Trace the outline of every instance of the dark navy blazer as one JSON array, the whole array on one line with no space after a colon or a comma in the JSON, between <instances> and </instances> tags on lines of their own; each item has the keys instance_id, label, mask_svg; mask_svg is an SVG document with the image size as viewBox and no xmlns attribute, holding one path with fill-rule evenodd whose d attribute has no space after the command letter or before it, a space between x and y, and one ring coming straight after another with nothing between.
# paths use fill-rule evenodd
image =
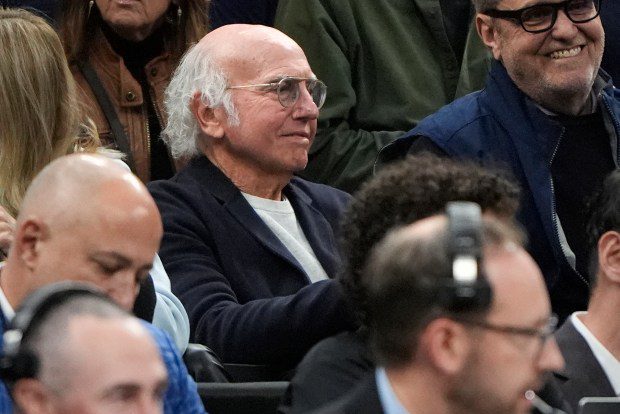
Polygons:
<instances>
[{"instance_id":1,"label":"dark navy blazer","mask_svg":"<svg viewBox=\"0 0 620 414\"><path fill-rule=\"evenodd\" d=\"M607 376L597 360L587 342L576 329L569 318L555 334L556 340L565 360L565 366L563 372L553 373L565 397L572 407L577 414L580 399L587 396L604 397L616 397L615 392Z\"/></svg>"},{"instance_id":2,"label":"dark navy blazer","mask_svg":"<svg viewBox=\"0 0 620 414\"><path fill-rule=\"evenodd\" d=\"M164 234L160 255L172 283L173 292L179 297L189 314L193 342L203 343L210 347L226 362L268 364L290 367L299 360L310 347L321 339L354 326L338 282L327 280L312 284L297 261L254 211L234 184L203 155L191 161L188 167L169 180L152 182L149 188L160 210L164 226ZM291 202L301 227L319 261L330 278L337 273L339 259L335 235L340 217L350 198L348 194L324 185L311 183L294 177L282 192Z\"/></svg>"}]
</instances>

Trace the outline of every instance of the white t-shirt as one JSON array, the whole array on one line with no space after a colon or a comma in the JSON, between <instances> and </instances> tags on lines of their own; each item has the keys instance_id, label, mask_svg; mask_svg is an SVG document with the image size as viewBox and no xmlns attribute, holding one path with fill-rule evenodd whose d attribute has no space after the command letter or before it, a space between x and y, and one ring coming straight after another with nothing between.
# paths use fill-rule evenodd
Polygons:
<instances>
[{"instance_id":1,"label":"white t-shirt","mask_svg":"<svg viewBox=\"0 0 620 414\"><path fill-rule=\"evenodd\" d=\"M245 198L253 209L289 251L301 266L312 283L329 278L313 251L297 219L294 211L290 202L286 199L279 201L258 197L245 193L241 193Z\"/></svg>"}]
</instances>

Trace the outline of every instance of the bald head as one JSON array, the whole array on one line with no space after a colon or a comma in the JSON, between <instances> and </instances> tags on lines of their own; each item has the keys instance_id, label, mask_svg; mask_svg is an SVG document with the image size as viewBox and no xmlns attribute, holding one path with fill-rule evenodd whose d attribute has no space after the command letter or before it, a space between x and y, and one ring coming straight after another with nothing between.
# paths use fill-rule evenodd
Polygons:
<instances>
[{"instance_id":1,"label":"bald head","mask_svg":"<svg viewBox=\"0 0 620 414\"><path fill-rule=\"evenodd\" d=\"M48 165L34 180L27 192L17 220L15 240L0 282L12 305L16 307L29 292L45 284L62 280L74 280L94 283L104 290L125 309L131 309L141 281L147 276L162 236L162 226L157 207L143 184L119 162L100 155L75 154L59 158Z\"/></svg>"},{"instance_id":2,"label":"bald head","mask_svg":"<svg viewBox=\"0 0 620 414\"><path fill-rule=\"evenodd\" d=\"M215 63L223 69L229 79L250 71L255 71L258 66L274 63L266 60L271 50L278 49L295 52L305 56L300 46L289 37L280 31L270 27L258 25L233 24L223 26L209 33L198 43L197 47L202 48L213 57Z\"/></svg>"},{"instance_id":3,"label":"bald head","mask_svg":"<svg viewBox=\"0 0 620 414\"><path fill-rule=\"evenodd\" d=\"M157 208L144 185L119 161L101 155L83 154L74 154L57 159L44 168L35 178L26 193L18 218L18 222L33 214L50 221L54 225L74 225L104 214L103 206L120 210L124 213L138 216L152 215L158 217Z\"/></svg>"}]
</instances>

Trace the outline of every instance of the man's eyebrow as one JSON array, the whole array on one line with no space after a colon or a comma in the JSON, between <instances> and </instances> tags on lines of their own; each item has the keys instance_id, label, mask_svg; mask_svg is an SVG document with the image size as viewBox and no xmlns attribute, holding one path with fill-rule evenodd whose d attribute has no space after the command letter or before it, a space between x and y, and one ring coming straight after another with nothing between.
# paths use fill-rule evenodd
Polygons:
<instances>
[{"instance_id":1,"label":"man's eyebrow","mask_svg":"<svg viewBox=\"0 0 620 414\"><path fill-rule=\"evenodd\" d=\"M140 386L136 384L132 383L119 383L121 384L116 384L102 391L102 395L104 398L108 398L119 392L128 393L133 395L139 392Z\"/></svg>"},{"instance_id":2,"label":"man's eyebrow","mask_svg":"<svg viewBox=\"0 0 620 414\"><path fill-rule=\"evenodd\" d=\"M92 253L89 257L92 259L97 261L102 260L112 260L116 262L115 264L122 266L128 266L133 262L129 258L119 253L111 251L100 251Z\"/></svg>"}]
</instances>

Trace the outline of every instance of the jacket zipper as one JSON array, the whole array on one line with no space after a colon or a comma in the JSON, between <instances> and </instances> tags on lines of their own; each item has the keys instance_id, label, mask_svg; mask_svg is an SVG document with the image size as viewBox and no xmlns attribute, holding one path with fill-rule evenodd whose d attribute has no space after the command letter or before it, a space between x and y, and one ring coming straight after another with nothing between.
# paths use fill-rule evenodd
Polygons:
<instances>
[{"instance_id":1,"label":"jacket zipper","mask_svg":"<svg viewBox=\"0 0 620 414\"><path fill-rule=\"evenodd\" d=\"M549 179L551 191L552 203L552 219L554 227L556 234L557 241L559 244L565 261L571 269L573 269L582 282L588 287L590 286L589 283L581 274L577 269L572 267L568 261L567 255L562 242L560 236L556 206L556 200L553 179L550 173L549 175ZM557 143L552 154L551 159L549 163L549 170L551 171L552 164L556 154L565 132L565 127L562 127L562 131Z\"/></svg>"},{"instance_id":2,"label":"jacket zipper","mask_svg":"<svg viewBox=\"0 0 620 414\"><path fill-rule=\"evenodd\" d=\"M146 141L147 151L147 156L149 160L149 170L150 168L151 146L150 137L150 130L148 116L148 111L146 107L147 106L143 106L143 116L146 121L145 124Z\"/></svg>"}]
</instances>

